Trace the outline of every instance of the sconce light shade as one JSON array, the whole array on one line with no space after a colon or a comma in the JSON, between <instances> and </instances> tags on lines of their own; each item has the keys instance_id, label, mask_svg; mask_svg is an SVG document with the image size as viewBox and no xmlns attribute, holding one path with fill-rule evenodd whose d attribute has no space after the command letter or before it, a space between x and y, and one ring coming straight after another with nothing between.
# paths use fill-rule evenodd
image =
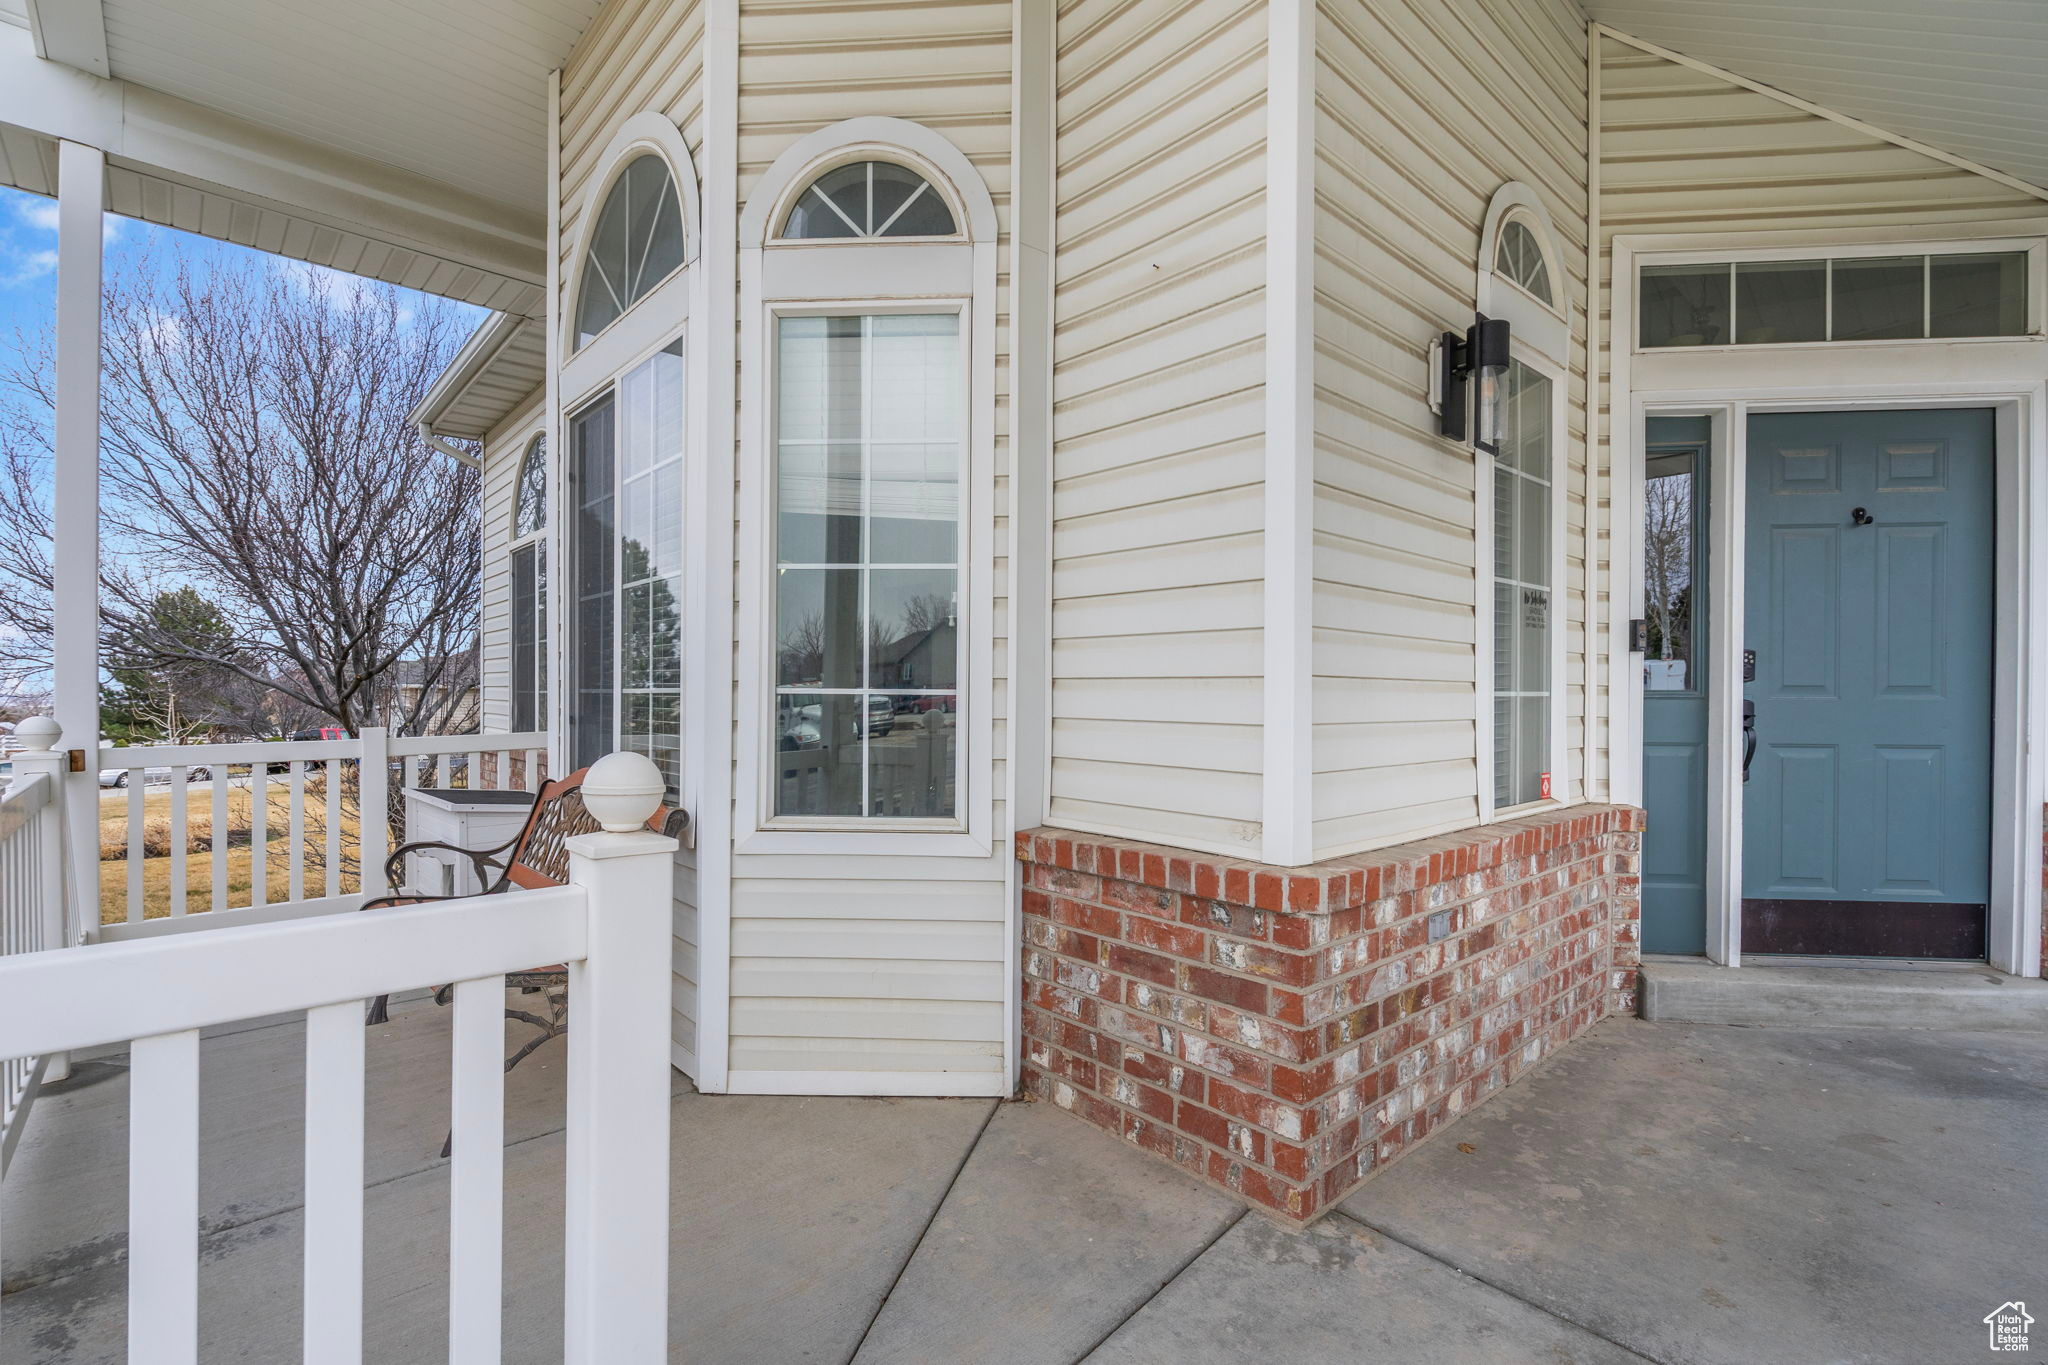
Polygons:
<instances>
[{"instance_id":1,"label":"sconce light shade","mask_svg":"<svg viewBox=\"0 0 2048 1365\"><path fill-rule=\"evenodd\" d=\"M1503 426L1506 374L1509 362L1510 324L1504 319L1489 319L1480 315L1467 336L1471 367L1476 377L1475 427L1474 444L1491 455L1498 455Z\"/></svg>"},{"instance_id":2,"label":"sconce light shade","mask_svg":"<svg viewBox=\"0 0 2048 1365\"><path fill-rule=\"evenodd\" d=\"M1446 331L1430 348L1430 406L1439 416L1439 431L1446 439L1463 443L1467 437L1467 388L1476 379L1477 396L1474 408L1476 419L1475 445L1497 455L1503 419L1504 381L1509 358L1510 332L1508 321L1479 316L1463 336Z\"/></svg>"}]
</instances>

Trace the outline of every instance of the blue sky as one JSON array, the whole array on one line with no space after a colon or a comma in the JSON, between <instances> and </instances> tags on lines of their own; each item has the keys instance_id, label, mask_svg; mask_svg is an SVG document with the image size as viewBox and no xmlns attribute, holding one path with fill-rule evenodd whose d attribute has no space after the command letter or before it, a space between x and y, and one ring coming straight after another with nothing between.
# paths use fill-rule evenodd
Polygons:
<instances>
[{"instance_id":1,"label":"blue sky","mask_svg":"<svg viewBox=\"0 0 2048 1365\"><path fill-rule=\"evenodd\" d=\"M49 326L53 317L56 255L56 200L0 186L0 349L13 349L17 330L31 335ZM169 266L169 249L175 244L187 259L199 264L210 260L239 261L254 257L266 257L265 253L110 214L106 219L107 266L155 247L158 260ZM484 320L485 310L457 305L472 327ZM320 267L305 266L312 283L333 273Z\"/></svg>"}]
</instances>

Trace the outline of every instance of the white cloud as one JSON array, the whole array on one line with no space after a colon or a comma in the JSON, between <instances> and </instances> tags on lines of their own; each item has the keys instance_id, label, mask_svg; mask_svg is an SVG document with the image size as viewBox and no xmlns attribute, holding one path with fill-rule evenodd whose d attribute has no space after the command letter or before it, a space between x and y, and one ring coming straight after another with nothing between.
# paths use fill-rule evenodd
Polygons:
<instances>
[{"instance_id":1,"label":"white cloud","mask_svg":"<svg viewBox=\"0 0 2048 1365\"><path fill-rule=\"evenodd\" d=\"M54 272L57 265L57 251L49 249L25 250L8 241L0 241L0 287L15 287L29 283Z\"/></svg>"},{"instance_id":2,"label":"white cloud","mask_svg":"<svg viewBox=\"0 0 2048 1365\"><path fill-rule=\"evenodd\" d=\"M358 277L311 263L292 259L278 259L274 267L280 277L289 285L295 287L307 296L318 299L332 307L346 309L355 307L363 297L362 282Z\"/></svg>"}]
</instances>

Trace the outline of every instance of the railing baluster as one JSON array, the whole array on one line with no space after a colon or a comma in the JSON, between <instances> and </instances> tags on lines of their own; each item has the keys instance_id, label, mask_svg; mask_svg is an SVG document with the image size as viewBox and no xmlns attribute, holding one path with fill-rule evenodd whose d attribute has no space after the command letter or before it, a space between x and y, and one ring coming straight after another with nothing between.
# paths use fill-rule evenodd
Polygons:
<instances>
[{"instance_id":1,"label":"railing baluster","mask_svg":"<svg viewBox=\"0 0 2048 1365\"><path fill-rule=\"evenodd\" d=\"M305 1118L305 1194L303 1299L304 1359L307 1365L360 1365L363 1333L365 1031L360 1000L314 1007L307 1011Z\"/></svg>"},{"instance_id":2,"label":"railing baluster","mask_svg":"<svg viewBox=\"0 0 2048 1365\"><path fill-rule=\"evenodd\" d=\"M170 914L182 917L187 911L187 859L189 787L187 781L188 769L174 766L170 771Z\"/></svg>"},{"instance_id":3,"label":"railing baluster","mask_svg":"<svg viewBox=\"0 0 2048 1365\"><path fill-rule=\"evenodd\" d=\"M289 900L296 903L305 899L304 879L304 849L305 763L293 759L288 765L289 857Z\"/></svg>"},{"instance_id":4,"label":"railing baluster","mask_svg":"<svg viewBox=\"0 0 2048 1365\"><path fill-rule=\"evenodd\" d=\"M130 770L127 791L128 818L127 891L126 918L132 923L144 919L145 799L146 772L141 769Z\"/></svg>"},{"instance_id":5,"label":"railing baluster","mask_svg":"<svg viewBox=\"0 0 2048 1365\"><path fill-rule=\"evenodd\" d=\"M228 908L228 858L229 794L228 765L222 763L209 766L211 778L211 906L215 911Z\"/></svg>"},{"instance_id":6,"label":"railing baluster","mask_svg":"<svg viewBox=\"0 0 2048 1365\"><path fill-rule=\"evenodd\" d=\"M358 891L370 897L384 892L383 865L388 846L389 759L387 732L381 727L365 727L361 739L361 756L357 770L358 802Z\"/></svg>"},{"instance_id":7,"label":"railing baluster","mask_svg":"<svg viewBox=\"0 0 2048 1365\"><path fill-rule=\"evenodd\" d=\"M269 763L259 756L251 765L251 866L252 906L260 907L269 903L267 869L269 834L269 814L268 793Z\"/></svg>"},{"instance_id":8,"label":"railing baluster","mask_svg":"<svg viewBox=\"0 0 2048 1365\"><path fill-rule=\"evenodd\" d=\"M325 790L323 816L325 824L325 895L333 898L342 894L341 867L341 781L342 765L339 760L329 759L324 765L325 777L324 786Z\"/></svg>"},{"instance_id":9,"label":"railing baluster","mask_svg":"<svg viewBox=\"0 0 2048 1365\"><path fill-rule=\"evenodd\" d=\"M134 1040L130 1053L129 1099L130 1113L128 1279L129 1365L197 1365L199 1031L193 1029Z\"/></svg>"},{"instance_id":10,"label":"railing baluster","mask_svg":"<svg viewBox=\"0 0 2048 1365\"><path fill-rule=\"evenodd\" d=\"M491 977L458 982L454 994L451 1103L452 1111L449 1342L449 1365L495 1365L500 1359L502 1324L502 1221L504 1118L504 977Z\"/></svg>"}]
</instances>

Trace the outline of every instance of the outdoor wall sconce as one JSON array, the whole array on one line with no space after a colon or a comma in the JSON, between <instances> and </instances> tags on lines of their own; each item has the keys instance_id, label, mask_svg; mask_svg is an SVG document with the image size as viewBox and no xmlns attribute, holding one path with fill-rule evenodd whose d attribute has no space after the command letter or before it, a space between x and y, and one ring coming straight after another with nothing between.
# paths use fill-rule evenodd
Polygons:
<instances>
[{"instance_id":1,"label":"outdoor wall sconce","mask_svg":"<svg viewBox=\"0 0 2048 1365\"><path fill-rule=\"evenodd\" d=\"M1477 388L1473 444L1490 454L1497 456L1502 433L1504 381L1509 359L1510 329L1508 321L1478 315L1463 337L1448 331L1430 345L1429 361L1430 384L1429 405L1439 418L1440 435L1461 443L1467 439L1467 385L1476 376Z\"/></svg>"}]
</instances>

